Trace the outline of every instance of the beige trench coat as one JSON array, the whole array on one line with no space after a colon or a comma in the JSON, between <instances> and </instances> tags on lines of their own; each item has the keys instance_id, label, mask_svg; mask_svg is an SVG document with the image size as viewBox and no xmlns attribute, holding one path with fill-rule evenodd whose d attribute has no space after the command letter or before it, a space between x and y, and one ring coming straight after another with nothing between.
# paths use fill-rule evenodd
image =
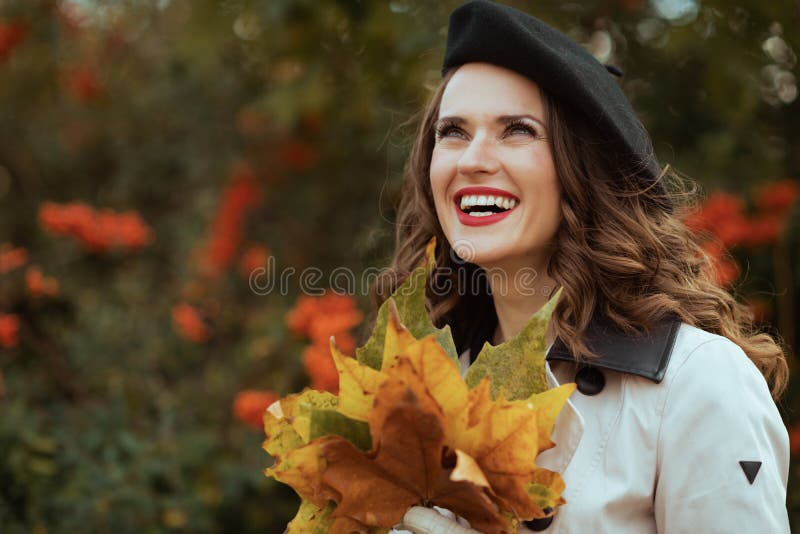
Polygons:
<instances>
[{"instance_id":1,"label":"beige trench coat","mask_svg":"<svg viewBox=\"0 0 800 534\"><path fill-rule=\"evenodd\" d=\"M556 446L538 456L538 464L561 473L566 483L566 504L560 508L545 533L677 534L682 533L789 533L789 525L785 502L789 460L788 434L762 375L739 347L726 338L677 322L666 361L661 367L660 381L626 372L601 369L606 384L599 393L590 396L576 390L557 421L553 436ZM577 364L566 361L548 361L547 376L550 386L576 381ZM462 371L469 365L469 350L461 356Z\"/></svg>"}]
</instances>

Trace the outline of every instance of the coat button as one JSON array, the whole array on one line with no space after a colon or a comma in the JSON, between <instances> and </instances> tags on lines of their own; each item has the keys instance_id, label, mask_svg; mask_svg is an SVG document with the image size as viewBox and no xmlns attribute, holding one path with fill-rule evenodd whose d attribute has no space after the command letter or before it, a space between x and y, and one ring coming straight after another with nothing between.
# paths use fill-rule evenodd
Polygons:
<instances>
[{"instance_id":1,"label":"coat button","mask_svg":"<svg viewBox=\"0 0 800 534\"><path fill-rule=\"evenodd\" d=\"M551 524L554 518L554 514L547 517L524 521L523 524L528 528L535 532L543 531L548 528ZM551 513L553 508L546 508L542 510L545 513Z\"/></svg>"},{"instance_id":2,"label":"coat button","mask_svg":"<svg viewBox=\"0 0 800 534\"><path fill-rule=\"evenodd\" d=\"M605 385L605 378L602 372L597 367L585 366L576 373L575 380L578 390L585 395L590 396L596 395L602 391Z\"/></svg>"}]
</instances>

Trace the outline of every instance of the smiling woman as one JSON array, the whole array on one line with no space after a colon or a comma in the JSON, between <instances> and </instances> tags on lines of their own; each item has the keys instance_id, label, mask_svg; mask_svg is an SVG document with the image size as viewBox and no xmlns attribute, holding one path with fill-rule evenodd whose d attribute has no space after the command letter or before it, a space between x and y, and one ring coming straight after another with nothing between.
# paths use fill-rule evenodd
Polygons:
<instances>
[{"instance_id":1,"label":"smiling woman","mask_svg":"<svg viewBox=\"0 0 800 534\"><path fill-rule=\"evenodd\" d=\"M485 343L496 345L515 336L558 288L562 289L546 333L548 384L577 382L577 390L557 422L553 435L557 446L538 456L537 463L564 475L566 505L524 525L520 531L577 532L789 532L785 501L788 468L788 437L773 400L786 387L787 367L782 346L753 327L752 315L714 280L712 262L680 220L695 198L683 191L680 176L658 163L648 135L614 77L620 71L603 65L570 38L527 14L492 2L474 1L457 8L451 15L441 81L424 113L407 165L397 224L397 242L391 268L376 285L376 303L382 303L420 261L431 236L438 240L437 265L428 294L428 307L437 326L450 325L465 371ZM507 283L522 272L534 273L523 286Z\"/></svg>"},{"instance_id":2,"label":"smiling woman","mask_svg":"<svg viewBox=\"0 0 800 534\"><path fill-rule=\"evenodd\" d=\"M442 96L435 131L436 143L432 152L430 166L430 184L438 220L449 243L455 244L455 251L462 259L499 272L512 273L523 267L531 267L541 274L545 272L561 217L560 190L545 126L545 105L537 85L529 79L509 69L487 63L469 63L458 68L448 82ZM501 211L487 210L482 206L498 204ZM553 284L552 280L542 277L540 285Z\"/></svg>"}]
</instances>

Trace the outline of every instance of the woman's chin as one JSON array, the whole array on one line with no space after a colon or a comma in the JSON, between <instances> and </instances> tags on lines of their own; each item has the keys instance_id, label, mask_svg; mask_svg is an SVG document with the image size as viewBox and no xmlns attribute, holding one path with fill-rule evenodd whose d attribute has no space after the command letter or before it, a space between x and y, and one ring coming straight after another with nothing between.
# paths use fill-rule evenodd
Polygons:
<instances>
[{"instance_id":1,"label":"woman's chin","mask_svg":"<svg viewBox=\"0 0 800 534\"><path fill-rule=\"evenodd\" d=\"M521 269L544 269L552 250L544 249L540 251L522 250L519 245L519 240L507 239L493 239L489 237L485 239L470 237L459 235L457 239L450 241L451 246L458 258L465 262L476 264L486 270L498 271L503 270L514 271L508 274L512 276Z\"/></svg>"},{"instance_id":2,"label":"woman's chin","mask_svg":"<svg viewBox=\"0 0 800 534\"><path fill-rule=\"evenodd\" d=\"M459 257L465 261L476 264L484 268L488 268L496 265L503 264L511 255L507 247L498 246L496 245L482 246L474 241L469 241L463 240L454 244L454 250Z\"/></svg>"}]
</instances>

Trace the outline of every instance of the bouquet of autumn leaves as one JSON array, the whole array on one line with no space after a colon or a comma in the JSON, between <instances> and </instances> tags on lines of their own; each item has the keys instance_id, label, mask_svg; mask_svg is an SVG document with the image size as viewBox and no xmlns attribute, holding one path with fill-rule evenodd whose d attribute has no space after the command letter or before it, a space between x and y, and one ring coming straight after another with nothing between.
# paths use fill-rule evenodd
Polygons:
<instances>
[{"instance_id":1,"label":"bouquet of autumn leaves","mask_svg":"<svg viewBox=\"0 0 800 534\"><path fill-rule=\"evenodd\" d=\"M545 517L566 501L561 496L565 486L559 474L536 466L536 454L555 445L550 438L556 417L574 388L574 383L547 390L544 367L545 346L544 333L558 293L530 321L518 336L496 347L486 344L463 379L449 327L436 329L425 310L425 285L434 263L435 240L428 244L424 261L379 309L375 328L368 342L357 350L355 358L342 354L331 338L331 351L340 377L339 396L308 389L275 402L265 413L266 450L276 461L265 473L291 486L303 498L297 514L287 527L287 533L384 533L400 522L409 506L443 507L466 519L473 528L488 534L515 533L520 521Z\"/></svg>"}]
</instances>

